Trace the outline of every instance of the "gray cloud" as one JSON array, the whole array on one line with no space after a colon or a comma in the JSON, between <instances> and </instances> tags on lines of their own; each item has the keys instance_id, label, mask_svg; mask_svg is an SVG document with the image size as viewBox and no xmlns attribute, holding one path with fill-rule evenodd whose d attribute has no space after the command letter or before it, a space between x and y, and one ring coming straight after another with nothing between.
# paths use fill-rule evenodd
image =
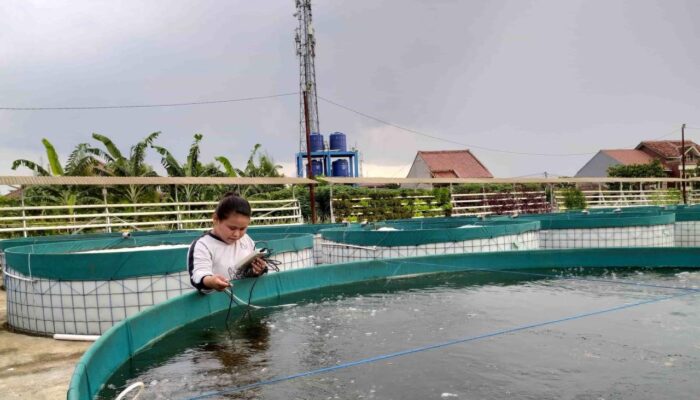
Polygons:
<instances>
[{"instance_id":1,"label":"gray cloud","mask_svg":"<svg viewBox=\"0 0 700 400\"><path fill-rule=\"evenodd\" d=\"M685 122L692 123L698 112L696 94L700 88L697 22L700 4L693 1L449 1L389 0L385 1L315 1L314 16L318 40L317 73L319 94L349 107L413 129L461 143L510 151L540 153L583 153L605 148L633 147L640 140L662 136ZM298 69L293 47L294 1L182 1L134 2L56 1L12 1L0 3L0 106L53 106L167 103L258 96L298 90ZM159 141L183 159L195 132L204 133L203 158L225 155L240 165L257 141L280 163L291 163L298 146L298 100L295 96L276 99L191 107L116 110L21 112L0 111L0 145L4 155L41 153L40 139L47 136L65 157L73 145L89 140L92 132L104 133L125 148L156 129L164 132ZM400 131L320 101L320 119L323 132L342 131L359 147L367 164L397 167L411 162L417 150L452 149L460 146ZM535 157L472 149L496 176L516 176L545 171L572 175L589 157ZM7 174L11 160L0 161L0 174Z\"/></svg>"}]
</instances>

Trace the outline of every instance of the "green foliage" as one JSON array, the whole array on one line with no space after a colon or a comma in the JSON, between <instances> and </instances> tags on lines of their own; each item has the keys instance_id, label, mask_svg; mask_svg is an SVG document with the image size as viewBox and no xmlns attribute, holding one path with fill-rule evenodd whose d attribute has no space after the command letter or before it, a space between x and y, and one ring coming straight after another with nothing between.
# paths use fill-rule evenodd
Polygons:
<instances>
[{"instance_id":1,"label":"green foliage","mask_svg":"<svg viewBox=\"0 0 700 400\"><path fill-rule=\"evenodd\" d=\"M221 164L223 165L225 175L229 177L237 177L238 175L234 167L233 167L231 162L227 158L223 156L218 156L220 157L215 157L215 160Z\"/></svg>"},{"instance_id":2,"label":"green foliage","mask_svg":"<svg viewBox=\"0 0 700 400\"><path fill-rule=\"evenodd\" d=\"M236 169L237 176L253 178L258 177L282 177L283 175L279 171L282 167L274 163L274 161L266 152L260 151L262 145L256 144L251 152L247 161L245 169ZM242 195L247 196L270 191L282 190L282 186L272 185L247 185L244 189Z\"/></svg>"},{"instance_id":3,"label":"green foliage","mask_svg":"<svg viewBox=\"0 0 700 400\"><path fill-rule=\"evenodd\" d=\"M7 207L14 207L19 206L21 205L19 200L8 196L1 196L0 194L0 206ZM16 215L19 215L19 212L17 212Z\"/></svg>"},{"instance_id":4,"label":"green foliage","mask_svg":"<svg viewBox=\"0 0 700 400\"><path fill-rule=\"evenodd\" d=\"M448 189L423 190L419 189L380 189L360 188L351 186L333 185L333 210L336 221L348 220L352 222L373 221L419 217L437 217L451 214L451 197ZM284 189L273 192L258 193L248 198L252 200L272 199L289 199L293 196L299 200L303 216L307 221L311 221L311 212L309 198L309 191L306 185L292 189ZM318 222L330 222L330 202L331 186L321 184L315 187L315 197Z\"/></svg>"},{"instance_id":5,"label":"green foliage","mask_svg":"<svg viewBox=\"0 0 700 400\"><path fill-rule=\"evenodd\" d=\"M659 160L654 160L647 164L642 164L620 165L610 166L607 171L609 177L666 177L667 175L662 164Z\"/></svg>"},{"instance_id":6,"label":"green foliage","mask_svg":"<svg viewBox=\"0 0 700 400\"><path fill-rule=\"evenodd\" d=\"M33 171L35 175L42 176L51 176L51 174L40 165L34 162L28 160L22 159L16 159L12 164L11 169L16 170L19 166L23 166Z\"/></svg>"},{"instance_id":7,"label":"green foliage","mask_svg":"<svg viewBox=\"0 0 700 400\"><path fill-rule=\"evenodd\" d=\"M654 192L650 195L648 197L652 205L676 205L682 203L682 194L681 190L675 189L669 189L659 192Z\"/></svg>"},{"instance_id":8,"label":"green foliage","mask_svg":"<svg viewBox=\"0 0 700 400\"><path fill-rule=\"evenodd\" d=\"M200 160L200 144L204 135L195 134L184 163L180 163L167 148L154 145L161 132L153 132L129 148L129 152L122 151L109 137L96 133L91 136L102 146L94 147L87 143L79 143L69 155L67 164L62 166L54 146L46 139L42 140L49 166L44 166L32 161L20 159L12 162L12 168L26 167L38 176L135 176L140 177L157 176L152 166L146 162L147 151L151 147L161 155L161 162L170 177L244 176L249 177L280 177L279 167L261 148L259 144L254 147L244 169L237 169L224 157L215 158L223 167L224 171L213 162L205 163ZM117 185L109 188L107 202L119 204L156 203L167 201L207 201L218 200L225 191L234 191L246 196L277 190L278 199L286 199L303 192L297 187L295 193L281 185L264 185L248 187L229 187L221 185L173 185L158 187L151 185ZM99 204L104 202L102 188L97 186L79 186L54 185L50 186L31 186L25 189L26 205L58 205ZM320 192L319 206L321 218L328 218L328 187ZM29 216L60 214L66 210L38 210ZM300 201L307 214L309 209L308 196L301 195ZM77 214L84 211L70 207L67 214ZM162 217L139 216L139 220L155 220ZM0 206L13 202L0 196ZM196 210L198 206L191 206L189 210ZM46 233L69 233L55 231ZM148 210L158 211L157 207ZM70 224L76 221L65 221Z\"/></svg>"},{"instance_id":9,"label":"green foliage","mask_svg":"<svg viewBox=\"0 0 700 400\"><path fill-rule=\"evenodd\" d=\"M543 185L538 183L533 183L517 184L517 189L514 184L504 183L492 183L488 184L462 184L453 186L452 192L456 194L485 193L509 193L516 189L522 191L534 191L543 189Z\"/></svg>"},{"instance_id":10,"label":"green foliage","mask_svg":"<svg viewBox=\"0 0 700 400\"><path fill-rule=\"evenodd\" d=\"M415 189L380 189L358 188L350 186L333 186L333 210L336 221L347 220L353 222L366 221L374 221L423 217L436 217L452 214L451 197L448 189L444 188L431 190ZM324 216L330 213L330 192L328 188L320 187L317 191L317 200L319 204L319 209Z\"/></svg>"},{"instance_id":11,"label":"green foliage","mask_svg":"<svg viewBox=\"0 0 700 400\"><path fill-rule=\"evenodd\" d=\"M563 191L564 199L564 206L569 210L580 210L585 209L587 205L585 197L582 191L576 188L568 188Z\"/></svg>"},{"instance_id":12,"label":"green foliage","mask_svg":"<svg viewBox=\"0 0 700 400\"><path fill-rule=\"evenodd\" d=\"M53 145L44 137L41 142L45 149L47 158L49 162L48 170L36 163L25 159L18 159L13 162L11 169L16 170L19 166L23 166L32 170L37 176L60 176L64 175L64 169L61 165L58 155Z\"/></svg>"},{"instance_id":13,"label":"green foliage","mask_svg":"<svg viewBox=\"0 0 700 400\"><path fill-rule=\"evenodd\" d=\"M52 175L57 176L65 175L56 151L54 147L46 138L42 139L42 144L44 145L48 159L50 168Z\"/></svg>"},{"instance_id":14,"label":"green foliage","mask_svg":"<svg viewBox=\"0 0 700 400\"><path fill-rule=\"evenodd\" d=\"M99 167L101 174L109 176L126 177L130 176L141 177L157 176L152 167L145 162L146 153L146 149L151 146L160 134L160 132L153 132L130 148L129 154L129 158L124 157L123 154L110 138L96 133L92 135L94 139L103 144L105 151L96 148L86 149L87 152L97 157L101 158L101 166ZM120 202L124 200L131 203L138 203L153 199L156 195L154 186L132 184L115 187L110 193L112 201Z\"/></svg>"},{"instance_id":15,"label":"green foliage","mask_svg":"<svg viewBox=\"0 0 700 400\"><path fill-rule=\"evenodd\" d=\"M185 162L181 164L167 148L151 145L161 156L161 163L170 177L208 177L225 176L213 162L204 164L200 162L199 158L200 152L200 143L203 137L203 134L195 134ZM166 189L169 199L190 202L212 200L217 200L226 190L221 187L207 187L199 185L181 185L176 187L171 186Z\"/></svg>"}]
</instances>

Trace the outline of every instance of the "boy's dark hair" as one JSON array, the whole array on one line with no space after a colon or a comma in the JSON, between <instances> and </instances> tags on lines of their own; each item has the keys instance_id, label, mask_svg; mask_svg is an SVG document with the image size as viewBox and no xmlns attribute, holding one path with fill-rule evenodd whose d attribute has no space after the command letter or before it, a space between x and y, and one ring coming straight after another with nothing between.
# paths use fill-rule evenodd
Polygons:
<instances>
[{"instance_id":1,"label":"boy's dark hair","mask_svg":"<svg viewBox=\"0 0 700 400\"><path fill-rule=\"evenodd\" d=\"M250 205L248 201L232 192L227 192L219 202L216 208L215 213L218 220L225 220L233 213L235 213L250 217L252 213Z\"/></svg>"}]
</instances>

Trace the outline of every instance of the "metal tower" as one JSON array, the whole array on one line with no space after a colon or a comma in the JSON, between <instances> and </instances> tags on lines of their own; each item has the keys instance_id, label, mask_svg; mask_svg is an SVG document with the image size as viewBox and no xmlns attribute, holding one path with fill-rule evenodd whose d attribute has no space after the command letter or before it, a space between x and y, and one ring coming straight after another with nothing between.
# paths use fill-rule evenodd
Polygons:
<instances>
[{"instance_id":1,"label":"metal tower","mask_svg":"<svg viewBox=\"0 0 700 400\"><path fill-rule=\"evenodd\" d=\"M312 23L311 0L296 0L296 13L294 14L298 19L299 24L295 31L295 38L297 55L299 59L300 73L300 96L299 141L299 152L307 152L304 108L304 92L306 92L309 112L309 124L311 133L320 133L319 125L315 71L314 61L315 57L315 35Z\"/></svg>"}]
</instances>

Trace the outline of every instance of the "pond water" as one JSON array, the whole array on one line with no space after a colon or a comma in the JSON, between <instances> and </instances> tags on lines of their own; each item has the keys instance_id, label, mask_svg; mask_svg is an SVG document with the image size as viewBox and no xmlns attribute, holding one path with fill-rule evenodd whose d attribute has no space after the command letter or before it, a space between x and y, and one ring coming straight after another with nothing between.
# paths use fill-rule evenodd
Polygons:
<instances>
[{"instance_id":1,"label":"pond water","mask_svg":"<svg viewBox=\"0 0 700 400\"><path fill-rule=\"evenodd\" d=\"M113 376L98 397L113 398L128 385L139 380L147 386L139 399L191 399L208 393L213 398L240 399L492 399L696 399L700 389L700 294L692 294L578 319L554 322L563 318L684 292L665 287L700 288L700 272L633 270L573 270L561 271L543 270L536 273L573 277L578 279L556 279L510 273L466 272L384 280L332 288L281 299L281 303L297 303L290 307L259 309L243 312L243 307L233 308L227 323L225 311L180 329L139 354ZM495 335L466 342L219 395L215 392L395 352L491 333ZM502 334L497 332L547 321L553 323Z\"/></svg>"}]
</instances>

